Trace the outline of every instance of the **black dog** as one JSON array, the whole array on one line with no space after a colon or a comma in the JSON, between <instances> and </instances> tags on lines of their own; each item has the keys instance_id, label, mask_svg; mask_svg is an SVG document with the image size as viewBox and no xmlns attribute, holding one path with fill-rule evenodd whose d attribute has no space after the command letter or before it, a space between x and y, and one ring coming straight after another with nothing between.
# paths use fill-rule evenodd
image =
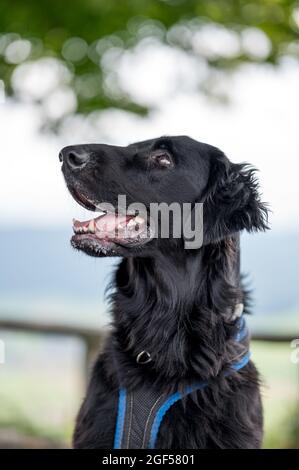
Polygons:
<instances>
[{"instance_id":1,"label":"black dog","mask_svg":"<svg viewBox=\"0 0 299 470\"><path fill-rule=\"evenodd\" d=\"M262 440L262 411L257 370L251 361L240 370L232 372L230 367L244 351L244 344L236 341L238 323L234 316L236 305L244 304L247 309L247 296L240 282L239 269L239 232L263 230L267 229L267 208L260 200L253 169L245 164L233 164L219 149L184 136L159 138L122 147L106 145L84 145L65 147L60 154L63 173L69 190L78 203L91 210L99 209L103 202L117 206L119 194L127 196L127 205L138 202L149 208L152 202L178 204L203 202L203 245L197 249L186 249L184 237L151 238L143 218L132 213L118 216L119 228L111 235L117 217L108 211L89 222L74 222L73 246L93 256L123 256L116 272L111 297L113 331L94 366L86 397L80 411L74 435L74 447L79 448L112 448L116 426L119 391L121 387L132 393L141 390L153 390L170 395L198 382L208 384L204 388L194 391L172 405L165 415L157 435L156 447L164 449L233 448L260 448ZM132 225L135 229L142 225L141 233L128 238L124 236Z\"/></svg>"}]
</instances>

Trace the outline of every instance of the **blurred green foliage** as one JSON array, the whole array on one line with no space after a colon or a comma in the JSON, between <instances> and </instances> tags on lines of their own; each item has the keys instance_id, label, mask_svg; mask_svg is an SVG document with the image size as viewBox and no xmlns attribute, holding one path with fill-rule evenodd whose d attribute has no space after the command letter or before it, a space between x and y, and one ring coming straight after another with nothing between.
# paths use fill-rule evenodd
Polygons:
<instances>
[{"instance_id":1,"label":"blurred green foliage","mask_svg":"<svg viewBox=\"0 0 299 470\"><path fill-rule=\"evenodd\" d=\"M71 112L88 113L92 111L114 107L144 114L148 110L124 91L111 71L109 87L105 82L106 71L102 56L113 50L110 68L117 70L118 60L121 54L133 48L146 38L153 38L157 41L182 50L196 59L203 61L211 69L224 70L233 68L243 63L265 63L277 64L282 56L291 55L299 57L299 2L290 0L201 0L75 0L62 2L57 0L13 0L0 0L0 77L3 81L8 95L19 96L13 84L12 77L13 72L22 62L36 61L43 57L54 57L67 66L71 77L67 85L75 92L76 106ZM240 46L230 53L216 53L194 45L194 34L207 25L234 33ZM242 41L242 34L252 30L260 32L270 47L261 55L253 53L245 47ZM203 84L202 89L207 92L207 85Z\"/></svg>"}]
</instances>

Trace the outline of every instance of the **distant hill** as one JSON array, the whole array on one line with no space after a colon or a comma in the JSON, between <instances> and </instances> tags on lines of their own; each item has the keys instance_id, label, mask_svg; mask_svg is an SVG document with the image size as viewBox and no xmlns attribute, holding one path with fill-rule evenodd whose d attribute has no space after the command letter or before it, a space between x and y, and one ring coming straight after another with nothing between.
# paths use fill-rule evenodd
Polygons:
<instances>
[{"instance_id":1,"label":"distant hill","mask_svg":"<svg viewBox=\"0 0 299 470\"><path fill-rule=\"evenodd\" d=\"M287 311L299 309L299 278L298 274L299 258L299 238L298 234L278 234L273 232L269 232L264 234L246 235L242 235L242 271L249 274L248 278L249 284L254 288L253 292L255 301L256 308L254 309L256 313L266 313Z\"/></svg>"},{"instance_id":2,"label":"distant hill","mask_svg":"<svg viewBox=\"0 0 299 470\"><path fill-rule=\"evenodd\" d=\"M17 316L29 315L33 316L50 315L58 321L64 315L63 320L98 323L99 312L106 310L103 301L105 288L111 278L111 273L118 259L95 259L73 251L69 244L70 230L61 229L59 230L1 230L0 235L0 313L7 312ZM242 271L249 274L248 283L254 290L254 313L260 315L299 310L298 287L299 246L297 235L287 234L270 233L242 237Z\"/></svg>"}]
</instances>

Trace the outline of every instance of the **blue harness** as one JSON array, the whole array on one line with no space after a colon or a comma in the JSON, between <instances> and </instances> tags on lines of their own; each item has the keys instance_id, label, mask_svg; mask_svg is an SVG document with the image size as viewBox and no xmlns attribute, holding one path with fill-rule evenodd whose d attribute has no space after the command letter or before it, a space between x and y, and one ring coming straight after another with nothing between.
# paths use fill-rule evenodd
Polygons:
<instances>
[{"instance_id":1,"label":"blue harness","mask_svg":"<svg viewBox=\"0 0 299 470\"><path fill-rule=\"evenodd\" d=\"M124 388L120 388L119 393L116 427L114 441L114 449L154 449L156 444L158 433L165 414L169 410L171 406L191 393L205 388L210 384L206 381L202 381L186 387L184 391L174 393L170 395L153 389L148 390L142 387L133 391L128 391ZM240 370L248 364L251 354L248 350L240 360L231 364L230 369L225 372L225 375L229 375L236 371ZM248 330L243 316L238 319L238 331L235 337L236 342L241 342L248 337Z\"/></svg>"}]
</instances>

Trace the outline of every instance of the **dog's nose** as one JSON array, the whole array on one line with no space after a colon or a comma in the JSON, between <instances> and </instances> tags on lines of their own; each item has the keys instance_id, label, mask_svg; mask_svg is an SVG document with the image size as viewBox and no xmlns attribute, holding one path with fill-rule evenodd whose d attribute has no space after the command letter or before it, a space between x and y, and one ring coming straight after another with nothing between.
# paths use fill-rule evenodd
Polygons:
<instances>
[{"instance_id":1,"label":"dog's nose","mask_svg":"<svg viewBox=\"0 0 299 470\"><path fill-rule=\"evenodd\" d=\"M77 170L83 168L89 160L90 156L89 152L88 154L84 149L75 149L71 147L66 147L60 151L59 156L59 160L67 165L73 170Z\"/></svg>"}]
</instances>

